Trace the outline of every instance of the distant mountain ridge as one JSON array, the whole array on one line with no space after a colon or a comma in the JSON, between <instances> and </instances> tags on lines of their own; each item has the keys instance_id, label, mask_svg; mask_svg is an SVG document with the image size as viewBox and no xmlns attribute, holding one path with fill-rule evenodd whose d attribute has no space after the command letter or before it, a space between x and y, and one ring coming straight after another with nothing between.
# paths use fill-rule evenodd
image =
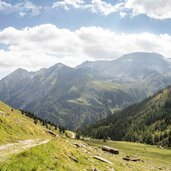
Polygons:
<instances>
[{"instance_id":1,"label":"distant mountain ridge","mask_svg":"<svg viewBox=\"0 0 171 171\"><path fill-rule=\"evenodd\" d=\"M86 62L76 67L79 68L84 68L84 69L89 71L90 72L95 72L95 74L99 74L103 76L103 77L107 79L112 78L119 78L123 77L128 76L132 78L137 79L136 74L141 74L147 70L147 71L151 70L151 71L160 73L165 74L169 74L167 73L171 71L171 63L166 60L162 55L154 53L137 52L125 55L113 61L108 61Z\"/></svg>"},{"instance_id":2,"label":"distant mountain ridge","mask_svg":"<svg viewBox=\"0 0 171 171\"><path fill-rule=\"evenodd\" d=\"M14 107L29 110L38 114L38 116L48 120L53 121L57 124L63 125L71 129L75 129L94 122L112 114L113 111L123 108L133 103L138 102L161 89L171 84L171 63L162 56L154 53L148 53L138 52L123 56L113 61L107 61L85 62L75 68L72 68L60 63L53 66L47 69L42 69L36 72L31 72L21 69L15 71L0 81L0 99Z\"/></svg>"}]
</instances>

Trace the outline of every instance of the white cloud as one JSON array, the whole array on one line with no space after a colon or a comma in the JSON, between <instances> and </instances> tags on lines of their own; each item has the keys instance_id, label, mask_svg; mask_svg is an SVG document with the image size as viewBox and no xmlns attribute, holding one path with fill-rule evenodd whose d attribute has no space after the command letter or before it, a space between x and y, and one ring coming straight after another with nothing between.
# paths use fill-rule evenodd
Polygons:
<instances>
[{"instance_id":1,"label":"white cloud","mask_svg":"<svg viewBox=\"0 0 171 171\"><path fill-rule=\"evenodd\" d=\"M84 1L82 0L62 0L60 1L54 2L52 8L55 8L62 7L67 10L71 8L71 7L74 8L80 8L84 3Z\"/></svg>"},{"instance_id":2,"label":"white cloud","mask_svg":"<svg viewBox=\"0 0 171 171\"><path fill-rule=\"evenodd\" d=\"M122 7L123 3L119 3L115 5L113 5L104 1L100 0L92 0L91 4L87 5L87 7L91 9L92 12L96 13L100 13L106 16L112 13L118 12L118 9L119 11Z\"/></svg>"},{"instance_id":3,"label":"white cloud","mask_svg":"<svg viewBox=\"0 0 171 171\"><path fill-rule=\"evenodd\" d=\"M167 19L171 18L171 1L169 0L127 0L125 4L125 9L130 9L131 11L131 15L135 16L140 14L144 14L152 18L157 19Z\"/></svg>"},{"instance_id":4,"label":"white cloud","mask_svg":"<svg viewBox=\"0 0 171 171\"><path fill-rule=\"evenodd\" d=\"M81 0L59 0L54 2L53 1L52 8L54 9L63 8L66 10L68 10L72 8L77 9L87 10L92 12L93 13L99 13L99 14L107 16L114 13L119 13L121 17L130 16L136 16L142 14L154 19L171 19L171 4L170 0L119 0L115 2L117 3L110 3L104 0L93 0L89 1ZM0 11L7 13L13 12L17 12L21 17L23 17L27 15L35 16L40 14L41 10L46 9L50 9L48 10L52 9L44 5L44 7L35 5L33 2L29 1L25 1L18 3L16 3L13 5L4 1L5 0L0 0Z\"/></svg>"},{"instance_id":5,"label":"white cloud","mask_svg":"<svg viewBox=\"0 0 171 171\"><path fill-rule=\"evenodd\" d=\"M171 17L171 1L169 0L131 0L119 1L114 5L111 4L101 0L92 0L90 4L87 5L87 7L91 9L92 12L100 13L107 16L108 15L112 13L118 12L121 16L121 17L125 17L127 15L135 16L137 15L144 14L148 16L149 17L156 19L170 19Z\"/></svg>"},{"instance_id":6,"label":"white cloud","mask_svg":"<svg viewBox=\"0 0 171 171\"><path fill-rule=\"evenodd\" d=\"M2 49L0 51L0 65L7 71L11 71L11 69L15 69L20 67L31 70L35 70L39 69L43 67L48 67L56 63L61 62L71 66L75 66L86 60L105 60L103 59L112 60L121 56L121 55L137 51L156 52L161 54L167 57L170 57L171 51L171 36L167 34L156 35L151 33L132 34L120 33L98 27L83 27L75 31L72 31L68 29L60 29L53 25L48 24L46 25L41 25L30 28L25 28L20 30L10 27L0 31L0 43L3 44L8 45L8 50ZM0 74L2 71L2 67L0 67Z\"/></svg>"},{"instance_id":7,"label":"white cloud","mask_svg":"<svg viewBox=\"0 0 171 171\"><path fill-rule=\"evenodd\" d=\"M12 6L12 5L1 0L0 1L0 11L2 11L10 9Z\"/></svg>"},{"instance_id":8,"label":"white cloud","mask_svg":"<svg viewBox=\"0 0 171 171\"><path fill-rule=\"evenodd\" d=\"M81 9L88 10L94 13L99 13L106 16L117 12L122 16L120 17L124 17L128 15L135 16L142 14L146 15L149 17L156 19L171 19L171 4L170 0L122 0L118 1L116 4L112 4L107 2L104 0L90 0L92 1L88 3L84 3L87 1L79 0L62 0L53 3L53 8L57 8L62 7L67 10L71 8L76 8L76 9L80 8Z\"/></svg>"},{"instance_id":9,"label":"white cloud","mask_svg":"<svg viewBox=\"0 0 171 171\"><path fill-rule=\"evenodd\" d=\"M99 13L106 16L112 13L114 13L118 11L119 10L121 10L124 3L118 3L115 5L110 4L103 0L93 0L89 3L85 3L85 1L81 0L64 0L60 1L54 2L52 8L56 8L63 7L65 10L69 10L71 8L82 9L91 11L93 13Z\"/></svg>"},{"instance_id":10,"label":"white cloud","mask_svg":"<svg viewBox=\"0 0 171 171\"><path fill-rule=\"evenodd\" d=\"M37 6L33 3L30 1L26 1L19 3L17 3L13 4L13 5L4 1L0 0L0 11L3 11L5 13L17 13L22 17L26 16L27 15L35 16L40 14L40 11L42 7L38 6Z\"/></svg>"},{"instance_id":11,"label":"white cloud","mask_svg":"<svg viewBox=\"0 0 171 171\"><path fill-rule=\"evenodd\" d=\"M19 14L21 17L25 16L27 14L31 14L33 16L39 15L40 13L40 11L41 7L39 7L34 4L30 1L24 1L26 2L19 3L14 6L20 11Z\"/></svg>"}]
</instances>

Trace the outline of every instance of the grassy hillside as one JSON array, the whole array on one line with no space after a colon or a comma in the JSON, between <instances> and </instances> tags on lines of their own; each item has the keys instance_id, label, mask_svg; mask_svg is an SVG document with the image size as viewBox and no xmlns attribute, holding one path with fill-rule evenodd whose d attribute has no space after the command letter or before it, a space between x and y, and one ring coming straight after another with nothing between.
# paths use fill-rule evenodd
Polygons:
<instances>
[{"instance_id":1,"label":"grassy hillside","mask_svg":"<svg viewBox=\"0 0 171 171\"><path fill-rule=\"evenodd\" d=\"M69 131L66 132L67 136L71 138L66 138L64 134L60 134L55 138L51 139L45 132L44 129L39 123L35 124L33 120L21 114L21 112L17 110L13 109L2 102L0 102L0 144L6 144L7 149L3 150L4 146L0 146L0 171L14 171L12 170L20 171L44 171L48 170L61 171L78 171L87 170L87 171L95 169L103 171L143 171L154 170L152 171L161 170L171 170L170 159L171 161L171 150L166 149L162 149L156 146L146 145L135 143L121 142L113 141L105 142L97 140L77 140L73 139L73 133ZM102 151L102 145L106 145L119 149L119 155L114 155L107 152ZM32 142L34 146L27 148L26 144L18 143L20 144L14 144L10 147L8 143L15 142L19 140L24 140L27 139L33 139L27 143ZM138 158L141 160L136 162L123 160L125 156L130 156L134 158ZM98 160L93 157L96 156L102 157L102 158L111 162L110 164ZM44 142L42 140L47 138L48 141ZM4 158L3 152L7 153ZM36 138L43 138L41 140Z\"/></svg>"},{"instance_id":2,"label":"grassy hillside","mask_svg":"<svg viewBox=\"0 0 171 171\"><path fill-rule=\"evenodd\" d=\"M48 136L46 132L45 134L44 128L38 124L35 124L33 120L21 114L21 112L12 108L0 101L0 144L8 143L12 142L16 142L18 140L22 140L32 138L44 137Z\"/></svg>"},{"instance_id":3,"label":"grassy hillside","mask_svg":"<svg viewBox=\"0 0 171 171\"><path fill-rule=\"evenodd\" d=\"M40 171L52 170L59 171L89 171L95 169L102 171L115 171L113 170L122 171L148 171L167 170L171 170L170 159L171 161L171 150L157 148L156 146L145 145L136 143L120 142L114 142L112 141L104 143L104 142L98 140L86 141L81 141L69 139L63 137L59 137L55 140L50 141L48 144L41 145L21 153L13 156L4 162L0 162L0 170L4 171L7 170L11 171L14 170L20 170L25 171L29 170ZM120 153L119 155L113 155L107 152L101 150L102 145L108 145L115 148L119 149ZM142 161L136 162L126 161L122 159L128 155L136 158L140 158ZM93 158L93 156L99 156L111 162L111 164L102 162L98 160ZM78 147L74 144L79 144L82 146ZM75 162L72 158L76 159Z\"/></svg>"},{"instance_id":4,"label":"grassy hillside","mask_svg":"<svg viewBox=\"0 0 171 171\"><path fill-rule=\"evenodd\" d=\"M82 132L85 135L91 136L97 138L105 138L109 137L114 140L122 140L133 141L144 142L150 144L157 144L162 145L171 146L171 87L169 87L155 95L147 99L140 103L130 106L119 112L114 113L114 115L110 116L98 123L89 127L84 129Z\"/></svg>"}]
</instances>

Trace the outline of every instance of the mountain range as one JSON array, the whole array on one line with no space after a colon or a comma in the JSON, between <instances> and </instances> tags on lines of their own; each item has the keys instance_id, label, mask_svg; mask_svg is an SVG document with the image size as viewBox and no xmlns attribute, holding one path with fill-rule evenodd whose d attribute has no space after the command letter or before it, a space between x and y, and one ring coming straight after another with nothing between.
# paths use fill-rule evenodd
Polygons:
<instances>
[{"instance_id":1,"label":"mountain range","mask_svg":"<svg viewBox=\"0 0 171 171\"><path fill-rule=\"evenodd\" d=\"M96 61L92 62L88 61L74 68L69 67L63 64L59 63L47 69L42 69L36 72L29 72L23 69L18 69L1 80L0 81L0 99L13 107L28 110L36 113L40 117L47 120L52 121L56 124L64 126L71 129L77 129L86 125L91 124L110 115L115 111L126 107L134 103L138 102L155 93L159 90L171 84L171 63L162 56L155 53L135 52L137 53L128 54L112 61Z\"/></svg>"}]
</instances>

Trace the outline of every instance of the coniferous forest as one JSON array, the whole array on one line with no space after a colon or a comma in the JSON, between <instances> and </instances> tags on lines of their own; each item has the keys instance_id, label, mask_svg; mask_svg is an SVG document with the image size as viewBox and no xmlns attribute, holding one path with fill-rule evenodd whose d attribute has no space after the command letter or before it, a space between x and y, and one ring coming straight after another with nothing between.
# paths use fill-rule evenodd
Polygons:
<instances>
[{"instance_id":1,"label":"coniferous forest","mask_svg":"<svg viewBox=\"0 0 171 171\"><path fill-rule=\"evenodd\" d=\"M116 112L112 115L101 121L84 129L81 131L83 135L87 135L93 137L93 138L104 139L121 140L151 144L154 144L171 147L171 87L169 87L152 96L139 103L130 106L120 111Z\"/></svg>"}]
</instances>

